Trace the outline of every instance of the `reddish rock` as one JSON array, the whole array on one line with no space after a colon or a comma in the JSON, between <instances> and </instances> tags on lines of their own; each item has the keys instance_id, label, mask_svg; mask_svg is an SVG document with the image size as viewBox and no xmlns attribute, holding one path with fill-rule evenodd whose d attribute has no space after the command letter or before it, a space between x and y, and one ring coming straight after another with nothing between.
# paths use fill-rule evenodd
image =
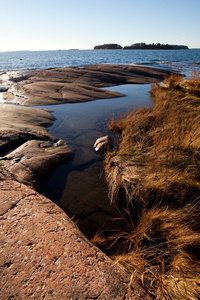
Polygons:
<instances>
[{"instance_id":1,"label":"reddish rock","mask_svg":"<svg viewBox=\"0 0 200 300\"><path fill-rule=\"evenodd\" d=\"M44 129L53 122L53 117L48 111L10 105L1 105L0 116L1 120L0 135L0 172L0 222L1 226L0 249L0 271L1 275L0 288L0 299L110 299L150 299L139 285L130 281L129 275L86 239L77 227L61 209L49 200L27 186L35 186L56 167L65 160L71 158L72 150L61 142L57 144L53 143L53 137ZM100 87L129 83L151 83L161 79L168 74L164 71L141 67L129 66L93 65L82 68L68 68L48 70L15 72L9 72L1 75L12 88L2 93L4 100L16 103L37 104L45 104L88 101L96 99L122 96L118 93L105 91Z\"/></svg>"},{"instance_id":2,"label":"reddish rock","mask_svg":"<svg viewBox=\"0 0 200 300\"><path fill-rule=\"evenodd\" d=\"M9 84L13 87L6 92L2 93L3 101L10 101L16 103L22 103L28 105L43 105L67 103L75 103L95 100L96 99L104 99L122 96L122 94L104 89L102 87L112 86L122 84L135 84L153 83L163 79L171 73L168 71L140 66L108 65L90 65L83 68L64 68L44 70L21 72L8 72L7 76Z\"/></svg>"},{"instance_id":3,"label":"reddish rock","mask_svg":"<svg viewBox=\"0 0 200 300\"><path fill-rule=\"evenodd\" d=\"M41 182L53 173L58 166L71 160L73 155L73 150L67 145L62 141L56 143L51 141L35 140L31 140L26 142L11 152L0 159L0 167L5 175L10 178L11 177L19 182L24 183L30 186L34 187L38 187Z\"/></svg>"},{"instance_id":4,"label":"reddish rock","mask_svg":"<svg viewBox=\"0 0 200 300\"><path fill-rule=\"evenodd\" d=\"M2 300L7 299L118 299L149 299L141 288L136 284L129 285L129 276L97 248L90 243L83 235L76 226L62 210L49 200L28 187L14 181L10 181L0 180L0 214L1 230L0 253L0 270L1 274L0 291L0 297Z\"/></svg>"}]
</instances>

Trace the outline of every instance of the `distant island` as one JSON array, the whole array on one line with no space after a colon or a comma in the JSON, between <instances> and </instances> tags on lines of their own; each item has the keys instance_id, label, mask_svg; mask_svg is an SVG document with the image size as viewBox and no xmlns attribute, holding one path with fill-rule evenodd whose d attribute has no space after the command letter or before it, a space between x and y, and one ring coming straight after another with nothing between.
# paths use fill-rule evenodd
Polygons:
<instances>
[{"instance_id":1,"label":"distant island","mask_svg":"<svg viewBox=\"0 0 200 300\"><path fill-rule=\"evenodd\" d=\"M135 43L137 44L133 44L129 46L126 46L122 49L168 49L172 50L177 49L189 49L188 46L182 45L176 45L162 44L158 43L154 44L155 43L150 44L140 43Z\"/></svg>"},{"instance_id":2,"label":"distant island","mask_svg":"<svg viewBox=\"0 0 200 300\"><path fill-rule=\"evenodd\" d=\"M124 48L120 45L116 44L104 44L102 45L98 45L94 47L94 50L107 49L111 50L116 49L122 49Z\"/></svg>"},{"instance_id":3,"label":"distant island","mask_svg":"<svg viewBox=\"0 0 200 300\"><path fill-rule=\"evenodd\" d=\"M184 45L173 45L156 43L148 44L141 42L143 43L136 43L129 46L122 47L121 45L117 44L108 44L98 45L94 47L94 50L98 50L102 49L109 50L121 49L128 50L138 50L136 49L144 50L148 49L152 50L157 49L176 50L183 49L189 49L188 46Z\"/></svg>"}]
</instances>

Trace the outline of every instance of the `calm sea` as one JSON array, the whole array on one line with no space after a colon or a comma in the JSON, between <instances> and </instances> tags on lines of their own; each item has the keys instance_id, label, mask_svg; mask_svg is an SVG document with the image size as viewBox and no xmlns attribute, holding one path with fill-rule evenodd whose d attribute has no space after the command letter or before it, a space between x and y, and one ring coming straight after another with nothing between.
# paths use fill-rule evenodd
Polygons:
<instances>
[{"instance_id":1,"label":"calm sea","mask_svg":"<svg viewBox=\"0 0 200 300\"><path fill-rule=\"evenodd\" d=\"M198 72L200 72L200 49L191 49L189 50L69 50L47 51L30 51L8 52L0 52L0 72L16 70L39 69L44 69L62 67L79 67L91 64L127 64L132 65L136 64L179 71L180 72L187 76L191 76L191 71L195 69Z\"/></svg>"}]
</instances>

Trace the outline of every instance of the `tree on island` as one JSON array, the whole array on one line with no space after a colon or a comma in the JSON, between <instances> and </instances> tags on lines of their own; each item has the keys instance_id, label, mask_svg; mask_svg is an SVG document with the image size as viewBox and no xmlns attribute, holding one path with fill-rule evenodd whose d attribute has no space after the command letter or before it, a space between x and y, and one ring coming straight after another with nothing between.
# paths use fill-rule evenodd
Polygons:
<instances>
[{"instance_id":1,"label":"tree on island","mask_svg":"<svg viewBox=\"0 0 200 300\"><path fill-rule=\"evenodd\" d=\"M106 49L110 50L115 49L122 49L122 46L118 44L105 44L101 45L98 45L94 47L95 50Z\"/></svg>"},{"instance_id":2,"label":"tree on island","mask_svg":"<svg viewBox=\"0 0 200 300\"><path fill-rule=\"evenodd\" d=\"M182 45L174 45L164 44L156 43L148 44L141 42L143 43L139 43L133 44L129 46L125 46L123 49L153 49L171 49L169 50L178 49L188 49L188 46Z\"/></svg>"},{"instance_id":3,"label":"tree on island","mask_svg":"<svg viewBox=\"0 0 200 300\"><path fill-rule=\"evenodd\" d=\"M117 44L108 44L98 45L93 48L96 50L102 49L111 50L121 49L130 50L128 49L132 50L139 49L141 50L146 49L165 49L169 50L180 49L189 49L188 46L182 45L171 45L167 44L155 43L147 44L143 42L139 43L136 43L129 46L122 47L121 45Z\"/></svg>"}]
</instances>

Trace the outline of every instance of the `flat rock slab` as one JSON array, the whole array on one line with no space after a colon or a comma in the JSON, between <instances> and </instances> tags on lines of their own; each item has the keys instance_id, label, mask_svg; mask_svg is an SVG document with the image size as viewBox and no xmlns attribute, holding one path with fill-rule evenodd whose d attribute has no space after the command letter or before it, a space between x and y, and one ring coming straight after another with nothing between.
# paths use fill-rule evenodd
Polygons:
<instances>
[{"instance_id":1,"label":"flat rock slab","mask_svg":"<svg viewBox=\"0 0 200 300\"><path fill-rule=\"evenodd\" d=\"M0 288L0 297L2 300L7 299L118 299L150 299L141 288L135 283L130 283L130 279L126 273L115 264L97 248L90 243L83 235L76 226L59 207L46 198L37 193L33 190L15 181L0 180L0 220L1 224L0 257L0 271L1 275Z\"/></svg>"},{"instance_id":2,"label":"flat rock slab","mask_svg":"<svg viewBox=\"0 0 200 300\"><path fill-rule=\"evenodd\" d=\"M163 70L145 67L137 66L111 65L91 65L81 68L65 68L20 72L8 72L1 76L1 80L5 81L3 84L10 87L7 92L1 93L3 101L31 105L43 105L67 103L74 103L90 101L97 99L105 99L123 96L122 94L102 89L102 87L112 86L122 84L135 84L153 83L157 81L162 80L167 76L169 76L170 72Z\"/></svg>"},{"instance_id":3,"label":"flat rock slab","mask_svg":"<svg viewBox=\"0 0 200 300\"><path fill-rule=\"evenodd\" d=\"M45 133L47 136L47 131L43 128L50 126L53 122L55 118L53 116L49 111L42 109L38 109L24 106L16 105L1 104L0 107L0 131L11 130L27 132L39 131Z\"/></svg>"},{"instance_id":4,"label":"flat rock slab","mask_svg":"<svg viewBox=\"0 0 200 300\"><path fill-rule=\"evenodd\" d=\"M40 82L36 82L25 85L22 87L18 88L18 93L22 94L29 100L25 101L25 105L41 105L45 104L49 105L53 104L72 103L77 103L91 101L97 99L103 99L117 97L122 96L122 94L114 92L108 91L98 88L86 85L75 83L46 82L42 81Z\"/></svg>"}]
</instances>

